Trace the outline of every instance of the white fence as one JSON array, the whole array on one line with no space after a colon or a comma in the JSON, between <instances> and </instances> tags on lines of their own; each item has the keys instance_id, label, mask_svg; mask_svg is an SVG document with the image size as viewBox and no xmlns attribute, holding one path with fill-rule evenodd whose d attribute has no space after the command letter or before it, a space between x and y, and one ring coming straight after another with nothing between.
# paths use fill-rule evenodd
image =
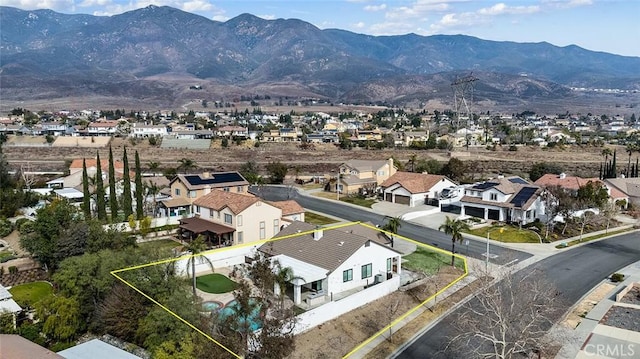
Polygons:
<instances>
[{"instance_id":1,"label":"white fence","mask_svg":"<svg viewBox=\"0 0 640 359\"><path fill-rule=\"evenodd\" d=\"M346 297L335 301L330 302L303 313L298 316L298 321L294 330L295 335L299 334L318 325L338 317L348 312L375 300L392 293L397 290L400 284L400 276L393 276L392 278L383 282Z\"/></svg>"},{"instance_id":2,"label":"white fence","mask_svg":"<svg viewBox=\"0 0 640 359\"><path fill-rule=\"evenodd\" d=\"M175 225L179 224L179 220L183 218L175 216L173 217L164 217L152 218L152 220L150 228L154 228L161 227L167 225ZM132 232L128 222L122 222L118 223L103 225L103 227L106 230L113 228L119 231L126 232ZM136 221L137 229L139 229L140 225L140 221Z\"/></svg>"},{"instance_id":3,"label":"white fence","mask_svg":"<svg viewBox=\"0 0 640 359\"><path fill-rule=\"evenodd\" d=\"M225 247L217 250L213 250L212 253L206 253L201 256L195 257L196 266L195 270L196 274L204 272L210 272L211 268L208 263L203 257L207 257L212 262L214 269L217 268L230 267L244 263L245 256L254 257L258 245L252 245L254 246L234 247ZM177 260L176 265L176 274L187 276L191 276L191 268L187 268L188 258Z\"/></svg>"}]
</instances>

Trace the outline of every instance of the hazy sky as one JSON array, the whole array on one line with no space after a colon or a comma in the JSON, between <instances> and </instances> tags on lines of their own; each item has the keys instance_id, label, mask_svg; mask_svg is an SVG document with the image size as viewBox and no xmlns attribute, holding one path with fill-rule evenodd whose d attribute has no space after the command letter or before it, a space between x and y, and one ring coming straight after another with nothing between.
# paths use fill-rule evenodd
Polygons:
<instances>
[{"instance_id":1,"label":"hazy sky","mask_svg":"<svg viewBox=\"0 0 640 359\"><path fill-rule=\"evenodd\" d=\"M0 4L28 10L46 8L65 13L81 13L97 15L113 15L150 5L168 5L218 21L225 21L242 13L250 13L266 19L297 18L311 23L322 29L337 28L372 35L392 35L414 33L422 35L445 34L464 34L490 40L503 40L521 42L537 42L546 41L559 46L574 44L592 50L631 56L640 56L640 0L503 0L503 2L483 0L334 0L323 1L295 0L284 1L262 0L192 0L188 1L168 0L0 0Z\"/></svg>"}]
</instances>

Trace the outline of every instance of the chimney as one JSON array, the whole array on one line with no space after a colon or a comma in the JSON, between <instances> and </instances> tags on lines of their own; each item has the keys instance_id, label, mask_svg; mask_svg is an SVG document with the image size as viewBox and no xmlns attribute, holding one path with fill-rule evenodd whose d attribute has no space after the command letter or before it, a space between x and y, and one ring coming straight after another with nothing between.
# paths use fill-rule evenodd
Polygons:
<instances>
[{"instance_id":1,"label":"chimney","mask_svg":"<svg viewBox=\"0 0 640 359\"><path fill-rule=\"evenodd\" d=\"M313 235L315 241L317 241L321 239L323 235L323 230L318 226L317 225Z\"/></svg>"},{"instance_id":2,"label":"chimney","mask_svg":"<svg viewBox=\"0 0 640 359\"><path fill-rule=\"evenodd\" d=\"M560 179L565 179L566 178L566 174L565 173L561 173L559 176Z\"/></svg>"},{"instance_id":3,"label":"chimney","mask_svg":"<svg viewBox=\"0 0 640 359\"><path fill-rule=\"evenodd\" d=\"M202 173L201 176L203 178L209 178L210 176L210 172L206 171Z\"/></svg>"},{"instance_id":4,"label":"chimney","mask_svg":"<svg viewBox=\"0 0 640 359\"><path fill-rule=\"evenodd\" d=\"M210 185L206 185L204 188L204 195L206 195L210 193L211 191L211 187Z\"/></svg>"}]
</instances>

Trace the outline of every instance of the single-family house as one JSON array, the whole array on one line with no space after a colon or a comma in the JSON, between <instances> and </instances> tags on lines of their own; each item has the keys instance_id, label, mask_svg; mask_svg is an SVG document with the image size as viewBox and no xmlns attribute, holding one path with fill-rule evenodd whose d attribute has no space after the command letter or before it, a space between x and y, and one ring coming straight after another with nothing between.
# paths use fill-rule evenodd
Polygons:
<instances>
[{"instance_id":1,"label":"single-family house","mask_svg":"<svg viewBox=\"0 0 640 359\"><path fill-rule=\"evenodd\" d=\"M345 194L350 194L364 191L373 193L377 187L394 174L397 170L393 162L393 158L386 160L375 161L369 160L351 160L340 165L339 170L339 175L336 181L328 184L331 191L338 191Z\"/></svg>"},{"instance_id":2,"label":"single-family house","mask_svg":"<svg viewBox=\"0 0 640 359\"><path fill-rule=\"evenodd\" d=\"M574 196L576 196L579 188L585 186L590 182L594 182L602 184L606 188L610 201L614 203L619 200L623 200L629 203L629 196L625 192L620 190L617 186L612 186L607 183L597 178L584 178L576 176L567 176L564 172L558 175L554 174L546 174L544 175L534 182L534 184L543 187L552 187L557 186L569 192Z\"/></svg>"},{"instance_id":3,"label":"single-family house","mask_svg":"<svg viewBox=\"0 0 640 359\"><path fill-rule=\"evenodd\" d=\"M629 203L631 203L636 206L640 206L640 178L636 177L637 178L611 178L603 180L609 189L610 187L613 192L614 189L619 191L626 195Z\"/></svg>"},{"instance_id":4,"label":"single-family house","mask_svg":"<svg viewBox=\"0 0 640 359\"><path fill-rule=\"evenodd\" d=\"M545 206L540 194L544 191L541 187L530 184L525 180L517 176L512 177L492 179L466 188L464 195L460 201L461 207L461 215L505 222L518 222L522 224L526 224L542 218L545 213Z\"/></svg>"},{"instance_id":5,"label":"single-family house","mask_svg":"<svg viewBox=\"0 0 640 359\"><path fill-rule=\"evenodd\" d=\"M240 126L222 126L215 131L215 135L221 137L234 137L245 138L249 137L248 128Z\"/></svg>"},{"instance_id":6,"label":"single-family house","mask_svg":"<svg viewBox=\"0 0 640 359\"><path fill-rule=\"evenodd\" d=\"M164 137L168 134L167 127L163 125L152 125L136 123L131 129L129 136L136 138L160 137Z\"/></svg>"},{"instance_id":7,"label":"single-family house","mask_svg":"<svg viewBox=\"0 0 640 359\"><path fill-rule=\"evenodd\" d=\"M454 182L445 176L429 174L405 172L398 171L381 184L381 188L384 200L388 202L403 204L413 207L426 204L429 199L437 199L444 188L456 186Z\"/></svg>"},{"instance_id":8,"label":"single-family house","mask_svg":"<svg viewBox=\"0 0 640 359\"><path fill-rule=\"evenodd\" d=\"M17 334L0 334L0 353L3 359L22 359L26 358L33 359L64 359L66 358L29 340Z\"/></svg>"},{"instance_id":9,"label":"single-family house","mask_svg":"<svg viewBox=\"0 0 640 359\"><path fill-rule=\"evenodd\" d=\"M5 313L11 313L12 315L14 329L16 325L16 315L23 310L13 299L12 295L5 287L0 284L0 314Z\"/></svg>"},{"instance_id":10,"label":"single-family house","mask_svg":"<svg viewBox=\"0 0 640 359\"><path fill-rule=\"evenodd\" d=\"M59 122L43 122L40 124L42 129L42 133L45 134L56 136L65 135L67 130L67 125L63 123Z\"/></svg>"},{"instance_id":11,"label":"single-family house","mask_svg":"<svg viewBox=\"0 0 640 359\"><path fill-rule=\"evenodd\" d=\"M117 133L118 125L118 121L95 121L97 122L92 122L87 126L86 133L89 136L113 136Z\"/></svg>"},{"instance_id":12,"label":"single-family house","mask_svg":"<svg viewBox=\"0 0 640 359\"><path fill-rule=\"evenodd\" d=\"M305 218L305 211L303 207L298 204L295 200L287 200L283 201L274 201L266 202L276 207L281 209L282 213L282 217L283 221L293 222L298 221L304 222Z\"/></svg>"},{"instance_id":13,"label":"single-family house","mask_svg":"<svg viewBox=\"0 0 640 359\"><path fill-rule=\"evenodd\" d=\"M271 238L280 231L282 219L282 209L262 200L258 197L247 193L227 192L223 190L217 189L193 201L193 217L180 220L180 231L187 234L182 237L195 238L196 235L204 235L212 246L228 246L238 244L248 243Z\"/></svg>"},{"instance_id":14,"label":"single-family house","mask_svg":"<svg viewBox=\"0 0 640 359\"><path fill-rule=\"evenodd\" d=\"M295 278L290 283L293 287L293 302L299 306L303 301L309 306L343 297L354 291L400 276L401 272L401 254L390 247L388 238L382 232L358 223L342 227L325 229L303 222L294 222L277 234L275 238L282 238L262 245L258 250L269 257L279 262L281 266L291 268Z\"/></svg>"},{"instance_id":15,"label":"single-family house","mask_svg":"<svg viewBox=\"0 0 640 359\"><path fill-rule=\"evenodd\" d=\"M244 193L248 192L249 182L238 172L220 172L216 173L204 172L200 174L180 174L171 180L169 186L171 195L171 199L162 201L161 205L164 209L165 216L170 216L181 215L191 213L191 206L196 199L208 194L215 189L220 189L227 192Z\"/></svg>"}]
</instances>

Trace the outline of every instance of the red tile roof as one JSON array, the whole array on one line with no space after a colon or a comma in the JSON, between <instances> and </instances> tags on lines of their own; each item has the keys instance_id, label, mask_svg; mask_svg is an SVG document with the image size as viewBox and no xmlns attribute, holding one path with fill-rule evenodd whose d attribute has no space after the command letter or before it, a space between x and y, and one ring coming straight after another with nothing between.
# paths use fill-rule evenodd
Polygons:
<instances>
[{"instance_id":1,"label":"red tile roof","mask_svg":"<svg viewBox=\"0 0 640 359\"><path fill-rule=\"evenodd\" d=\"M284 201L272 201L266 202L282 210L282 215L285 216L295 214L304 213L305 211L303 207L298 204L295 200L288 200Z\"/></svg>"},{"instance_id":2,"label":"red tile roof","mask_svg":"<svg viewBox=\"0 0 640 359\"><path fill-rule=\"evenodd\" d=\"M216 210L219 211L226 207L230 209L235 215L240 213L252 205L260 201L260 198L250 194L246 194L230 192L226 192L222 190L212 190L209 194L205 195L194 201L195 205Z\"/></svg>"}]
</instances>

